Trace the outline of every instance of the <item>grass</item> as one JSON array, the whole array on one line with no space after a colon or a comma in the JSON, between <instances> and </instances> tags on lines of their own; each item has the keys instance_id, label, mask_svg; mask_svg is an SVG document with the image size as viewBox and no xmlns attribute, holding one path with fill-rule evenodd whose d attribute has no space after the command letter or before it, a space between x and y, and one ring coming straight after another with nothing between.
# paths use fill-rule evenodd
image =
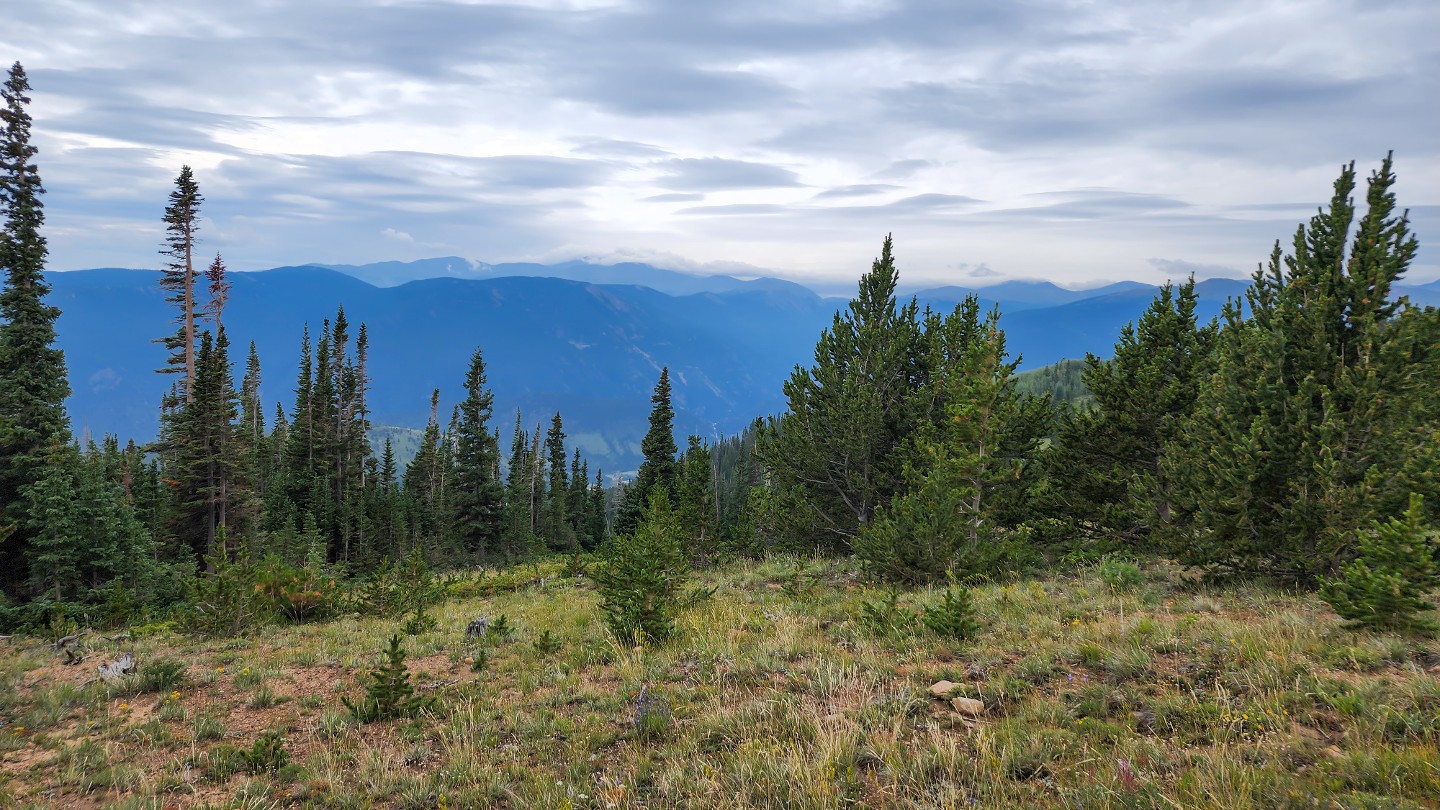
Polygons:
<instances>
[{"instance_id":1,"label":"grass","mask_svg":"<svg viewBox=\"0 0 1440 810\"><path fill-rule=\"evenodd\" d=\"M341 708L341 696L357 699L388 638L404 620L354 619L273 629L239 641L209 642L160 630L132 641L138 662L164 662L143 685L78 687L87 672L62 665L41 639L12 639L0 654L0 806L233 807L647 807L806 808L1035 807L1039 808L1440 807L1440 680L1440 648L1433 642L1347 631L1317 598L1255 586L1204 588L1170 567L1105 568L972 589L980 634L969 644L925 632L916 618L943 590L901 590L894 606L903 626L863 620L865 606L889 602L886 590L868 586L848 563L778 558L700 573L700 584L716 593L679 613L680 637L667 645L636 647L609 637L586 579L537 578L527 587L452 600L430 609L438 628L404 640L413 684L437 704L419 717L356 725ZM503 615L515 631L509 640L466 641L464 628L476 615ZM968 719L927 691L940 678L959 684L952 696L980 700L985 714ZM102 640L88 652L92 661L111 653ZM466 662L484 650L479 672Z\"/></svg>"}]
</instances>

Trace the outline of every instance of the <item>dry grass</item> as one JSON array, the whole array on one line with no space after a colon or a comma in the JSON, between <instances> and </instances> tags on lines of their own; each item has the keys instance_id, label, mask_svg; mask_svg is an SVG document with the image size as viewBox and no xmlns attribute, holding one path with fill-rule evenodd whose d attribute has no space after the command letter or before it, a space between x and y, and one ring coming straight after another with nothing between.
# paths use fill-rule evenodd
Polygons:
<instances>
[{"instance_id":1,"label":"dry grass","mask_svg":"<svg viewBox=\"0 0 1440 810\"><path fill-rule=\"evenodd\" d=\"M954 646L922 633L874 635L857 620L862 602L877 598L845 563L784 560L730 566L702 576L718 593L681 614L681 638L663 647L631 648L608 637L586 581L553 579L514 593L450 601L432 609L440 628L404 641L414 682L439 703L422 717L359 726L342 710L340 696L360 697L361 681L400 622L356 618L270 630L246 640L211 642L164 633L131 641L138 661L184 661L184 681L164 693L77 686L90 670L63 666L42 640L12 639L0 654L0 806L33 807L758 808L1063 807L1069 808L1440 807L1440 653L1431 642L1349 633L1318 600L1257 587L1206 589L1163 567L1113 587L1096 571L975 589L983 636L971 646ZM463 637L470 618L504 613L518 632L488 649L483 671L472 671L478 647ZM926 691L943 677L986 705L984 717L969 722ZM281 732L289 763L272 771L246 757L267 729ZM121 648L101 639L91 644L86 668ZM915 608L937 594L913 590L901 602ZM561 646L549 651L532 643L547 629Z\"/></svg>"}]
</instances>

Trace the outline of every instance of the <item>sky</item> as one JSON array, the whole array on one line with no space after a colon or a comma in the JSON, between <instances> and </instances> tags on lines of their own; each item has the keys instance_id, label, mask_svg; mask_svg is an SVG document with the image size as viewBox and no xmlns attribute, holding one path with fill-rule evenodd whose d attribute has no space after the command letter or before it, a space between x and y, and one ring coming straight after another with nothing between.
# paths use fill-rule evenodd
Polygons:
<instances>
[{"instance_id":1,"label":"sky","mask_svg":"<svg viewBox=\"0 0 1440 810\"><path fill-rule=\"evenodd\" d=\"M539 0L493 3L452 0L234 0L192 3L146 0L43 0L12 10L0 32L0 60L24 64L33 88L34 137L45 187L51 269L159 266L163 210L181 165L191 165L205 197L200 250L219 252L235 271L311 262L355 264L454 255L482 261L641 260L674 269L772 275L820 285L854 281L893 232L902 282L967 284L1030 277L1074 287L1116 280L1247 275L1326 200L1342 165L1353 160L1363 179L1394 149L1398 197L1422 243L1411 281L1440 277L1440 143L1440 4L1430 0L733 0Z\"/></svg>"}]
</instances>

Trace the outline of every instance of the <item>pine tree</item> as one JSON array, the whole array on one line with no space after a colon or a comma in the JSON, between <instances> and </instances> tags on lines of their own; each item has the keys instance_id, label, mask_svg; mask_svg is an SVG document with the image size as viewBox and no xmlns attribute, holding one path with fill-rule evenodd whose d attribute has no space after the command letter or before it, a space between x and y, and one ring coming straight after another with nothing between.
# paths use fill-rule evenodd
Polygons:
<instances>
[{"instance_id":1,"label":"pine tree","mask_svg":"<svg viewBox=\"0 0 1440 810\"><path fill-rule=\"evenodd\" d=\"M196 373L196 321L198 310L194 285L200 272L194 265L193 257L199 225L199 206L203 201L190 166L182 166L164 214L166 226L166 248L160 252L169 258L160 278L160 287L169 293L166 300L179 308L177 332L159 340L170 352L166 367L160 373L183 373L179 387L183 400L187 402L193 398L192 389Z\"/></svg>"},{"instance_id":2,"label":"pine tree","mask_svg":"<svg viewBox=\"0 0 1440 810\"><path fill-rule=\"evenodd\" d=\"M1264 572L1307 583L1332 572L1353 552L1357 532L1372 521L1402 512L1412 491L1424 495L1428 504L1440 503L1440 483L1432 472L1440 461L1435 390L1440 359L1440 310L1417 310L1391 298L1392 284L1404 273L1419 247L1405 215L1396 213L1390 157L1368 181L1367 212L1354 224L1354 165L1344 166L1329 206L1297 229L1290 256L1283 255L1277 241L1268 264L1256 271L1243 308L1237 301L1226 305L1217 347L1216 372L1204 382L1183 436L1165 456L1163 468L1177 483L1177 500L1192 529L1179 548L1186 560L1230 571Z\"/></svg>"},{"instance_id":3,"label":"pine tree","mask_svg":"<svg viewBox=\"0 0 1440 810\"><path fill-rule=\"evenodd\" d=\"M22 65L14 63L0 94L0 176L0 270L4 275L0 298L0 526L16 526L9 539L0 544L0 591L19 594L29 582L30 546L38 530L31 520L28 490L50 476L49 468L70 440L70 424L63 405L70 392L63 353L55 346L59 309L44 303L50 288L43 274L48 245L40 232L43 222L42 185L34 160L38 150L30 144L31 119L27 111L29 83Z\"/></svg>"},{"instance_id":4,"label":"pine tree","mask_svg":"<svg viewBox=\"0 0 1440 810\"><path fill-rule=\"evenodd\" d=\"M1437 609L1427 595L1440 587L1440 571L1436 568L1440 553L1440 535L1424 525L1422 498L1413 494L1403 519L1376 522L1370 530L1361 533L1356 557L1343 568L1340 578L1322 581L1320 594L1342 617L1350 620L1353 628L1400 631L1433 634L1437 628L1435 620L1428 615Z\"/></svg>"},{"instance_id":5,"label":"pine tree","mask_svg":"<svg viewBox=\"0 0 1440 810\"><path fill-rule=\"evenodd\" d=\"M488 389L482 352L478 347L472 356L465 380L466 397L459 405L459 419L455 433L455 464L453 494L454 523L458 541L470 555L483 560L494 551L493 546L499 539L503 523L502 513L504 489L497 477L499 450L489 424L493 410L493 393Z\"/></svg>"},{"instance_id":6,"label":"pine tree","mask_svg":"<svg viewBox=\"0 0 1440 810\"><path fill-rule=\"evenodd\" d=\"M1073 534L1139 550L1157 550L1148 539L1156 527L1169 522L1173 511L1173 487L1161 466L1162 451L1175 441L1180 424L1191 412L1207 370L1217 325L1197 326L1195 285L1192 277L1177 290L1167 282L1137 323L1123 326L1112 360L1102 360L1091 353L1085 358L1081 380L1092 396L1093 408L1063 408L1056 442L1047 462L1052 470L1057 511Z\"/></svg>"},{"instance_id":7,"label":"pine tree","mask_svg":"<svg viewBox=\"0 0 1440 810\"><path fill-rule=\"evenodd\" d=\"M662 486L651 490L649 503L635 532L630 535L618 535L609 548L604 561L594 576L602 601L601 608L610 631L622 642L664 641L675 634L674 620L679 592L689 572L681 542L681 529L671 509L669 496Z\"/></svg>"},{"instance_id":8,"label":"pine tree","mask_svg":"<svg viewBox=\"0 0 1440 810\"><path fill-rule=\"evenodd\" d=\"M222 257L218 252L215 258L205 271L205 276L208 283L208 289L209 299L204 309L205 315L214 321L217 334L223 327L223 310L228 301L232 286L227 277L227 269Z\"/></svg>"},{"instance_id":9,"label":"pine tree","mask_svg":"<svg viewBox=\"0 0 1440 810\"><path fill-rule=\"evenodd\" d=\"M674 412L671 401L671 385L667 367L663 367L651 399L652 405L647 432L641 443L643 460L633 484L627 487L625 499L617 515L615 530L617 534L633 532L649 502L651 490L662 488L673 497L677 468L675 456L677 449L673 434Z\"/></svg>"},{"instance_id":10,"label":"pine tree","mask_svg":"<svg viewBox=\"0 0 1440 810\"><path fill-rule=\"evenodd\" d=\"M405 655L398 634L393 634L386 653L386 664L368 674L372 682L367 685L367 694L359 703L353 703L347 698L342 697L342 702L358 722L367 723L401 717L412 717L431 706L435 698L418 696L410 680L410 673L404 663Z\"/></svg>"},{"instance_id":11,"label":"pine tree","mask_svg":"<svg viewBox=\"0 0 1440 810\"><path fill-rule=\"evenodd\" d=\"M887 236L880 256L860 281L858 294L820 337L810 369L797 367L784 387L788 410L763 433L757 451L770 472L787 536L808 546L847 552L855 537L902 488L902 453L896 452L910 441L920 417L914 392L924 389L919 358L920 332L915 301L897 309L895 292L898 279L892 252L892 239Z\"/></svg>"},{"instance_id":12,"label":"pine tree","mask_svg":"<svg viewBox=\"0 0 1440 810\"><path fill-rule=\"evenodd\" d=\"M404 488L414 509L412 519L415 535L412 541L419 547L425 549L427 558L445 547L445 534L442 529L448 515L444 499L444 454L438 419L439 389L432 391L430 416L417 453L407 467L404 478Z\"/></svg>"},{"instance_id":13,"label":"pine tree","mask_svg":"<svg viewBox=\"0 0 1440 810\"><path fill-rule=\"evenodd\" d=\"M932 389L942 417L918 433L904 473L912 489L881 510L856 541L855 552L873 574L892 581L930 582L950 574L999 573L1024 567L1029 553L1010 534L1026 511L1024 501L1032 457L1048 425L1048 403L1040 397L1023 397L1015 392L1013 374L1017 361L1008 360L997 310L982 321L973 295L942 321L935 321L925 334Z\"/></svg>"}]
</instances>

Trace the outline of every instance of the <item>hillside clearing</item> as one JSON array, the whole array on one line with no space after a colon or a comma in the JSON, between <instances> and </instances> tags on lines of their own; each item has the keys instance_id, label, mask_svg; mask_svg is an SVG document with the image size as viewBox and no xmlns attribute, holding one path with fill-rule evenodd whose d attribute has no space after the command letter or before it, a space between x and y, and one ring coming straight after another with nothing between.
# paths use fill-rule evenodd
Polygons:
<instances>
[{"instance_id":1,"label":"hillside clearing","mask_svg":"<svg viewBox=\"0 0 1440 810\"><path fill-rule=\"evenodd\" d=\"M535 567L530 587L486 598L458 595L431 609L440 627L404 640L413 683L439 704L421 717L356 725L340 703L356 697L398 622L357 618L271 629L247 639L204 641L166 631L114 643L92 632L84 666L65 666L46 640L16 637L0 647L0 805L22 807L577 807L1085 807L1440 807L1440 650L1433 642L1348 632L1318 599L1257 586L1208 587L1167 566L1151 567L1137 581L1105 567L974 589L983 634L977 643L958 647L908 627L888 630L862 618L862 604L883 600L848 563L779 557L707 571L698 583L716 592L680 613L681 638L667 646L642 648L616 643L604 629L588 579L560 579L554 567ZM122 650L134 650L141 671L120 688L78 685ZM484 644L464 637L470 619L504 615L516 632ZM940 679L959 684L951 696L977 698L986 710L972 720L929 692ZM900 605L916 607L939 596L923 589L901 592ZM284 755L265 748L267 729L280 732ZM536 643L547 629L559 647Z\"/></svg>"}]
</instances>

